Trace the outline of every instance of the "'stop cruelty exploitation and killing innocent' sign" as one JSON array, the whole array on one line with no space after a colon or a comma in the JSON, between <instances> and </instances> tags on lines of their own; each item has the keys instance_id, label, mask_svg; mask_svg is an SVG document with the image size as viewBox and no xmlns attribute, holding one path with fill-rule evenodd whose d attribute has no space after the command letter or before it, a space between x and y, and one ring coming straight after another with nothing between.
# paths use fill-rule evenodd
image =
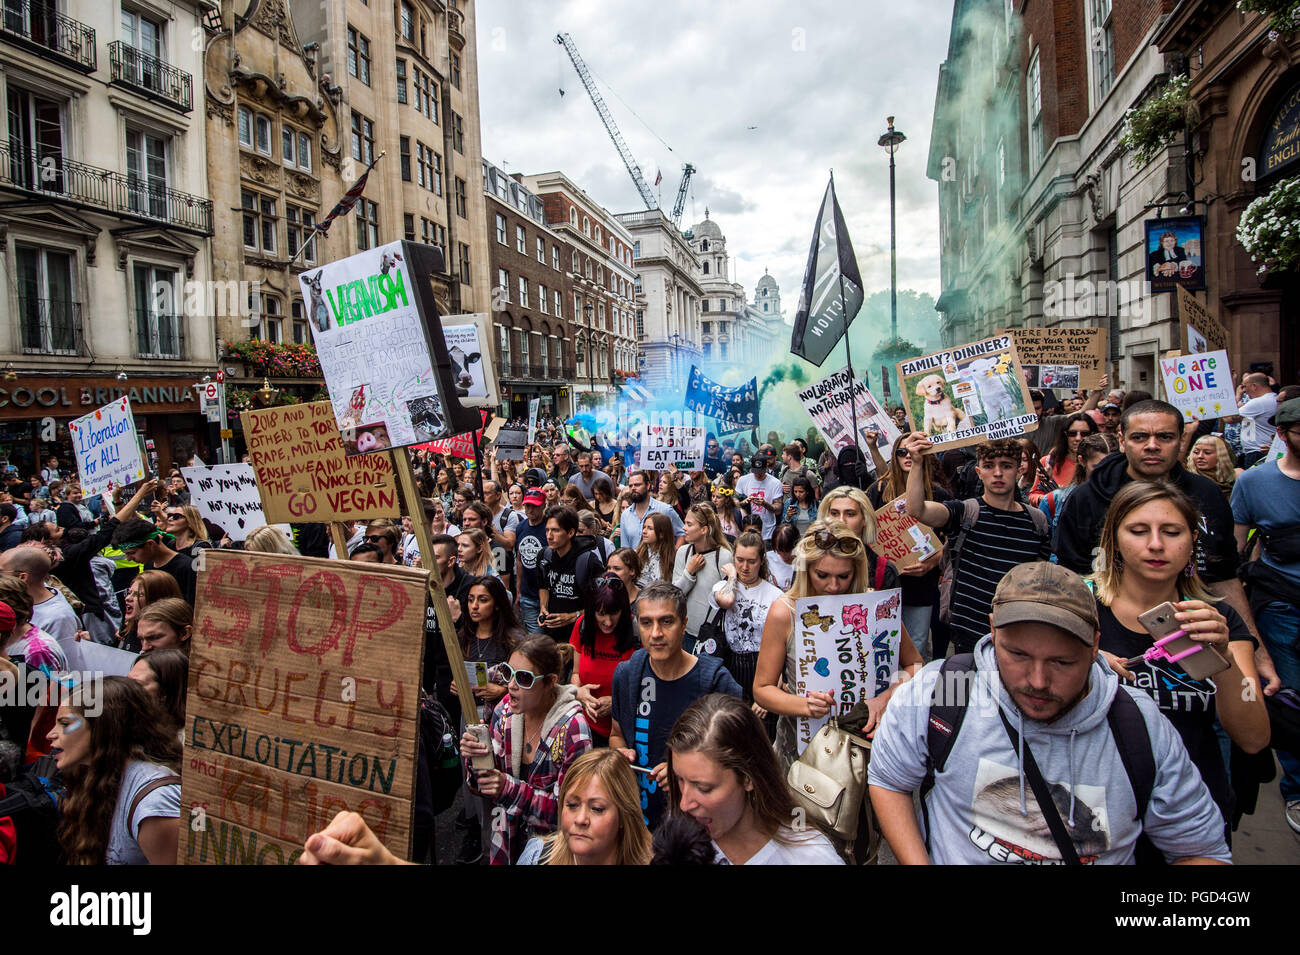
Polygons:
<instances>
[{"instance_id":1,"label":"'stop cruelty exploitation and killing innocent' sign","mask_svg":"<svg viewBox=\"0 0 1300 955\"><path fill-rule=\"evenodd\" d=\"M933 453L995 439L1014 437L1036 429L1038 424L1011 336L1001 335L896 363L900 384L912 430L922 432L933 442Z\"/></svg>"},{"instance_id":2,"label":"'stop cruelty exploitation and killing innocent' sign","mask_svg":"<svg viewBox=\"0 0 1300 955\"><path fill-rule=\"evenodd\" d=\"M186 864L281 864L295 861L307 836L325 827L340 810L358 811L381 842L401 860L410 854L427 575L409 568L231 550L207 550L199 568L186 714L180 860Z\"/></svg>"},{"instance_id":3,"label":"'stop cruelty exploitation and killing innocent' sign","mask_svg":"<svg viewBox=\"0 0 1300 955\"><path fill-rule=\"evenodd\" d=\"M350 521L398 517L399 507L390 457L386 452L347 457L329 401L319 401L288 406L246 411L242 415L244 432L266 520L272 523Z\"/></svg>"},{"instance_id":4,"label":"'stop cruelty exploitation and killing innocent' sign","mask_svg":"<svg viewBox=\"0 0 1300 955\"><path fill-rule=\"evenodd\" d=\"M83 493L88 496L136 482L145 478L145 469L129 398L124 396L71 422L68 427L73 444L76 462Z\"/></svg>"}]
</instances>

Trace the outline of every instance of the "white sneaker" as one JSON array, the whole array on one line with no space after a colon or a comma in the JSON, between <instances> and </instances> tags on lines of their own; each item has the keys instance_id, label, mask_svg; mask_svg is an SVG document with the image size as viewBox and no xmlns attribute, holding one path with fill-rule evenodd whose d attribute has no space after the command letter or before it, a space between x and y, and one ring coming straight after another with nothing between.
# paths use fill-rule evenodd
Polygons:
<instances>
[{"instance_id":1,"label":"white sneaker","mask_svg":"<svg viewBox=\"0 0 1300 955\"><path fill-rule=\"evenodd\" d=\"M1298 834L1300 834L1300 799L1294 799L1286 803L1284 814L1288 825Z\"/></svg>"}]
</instances>

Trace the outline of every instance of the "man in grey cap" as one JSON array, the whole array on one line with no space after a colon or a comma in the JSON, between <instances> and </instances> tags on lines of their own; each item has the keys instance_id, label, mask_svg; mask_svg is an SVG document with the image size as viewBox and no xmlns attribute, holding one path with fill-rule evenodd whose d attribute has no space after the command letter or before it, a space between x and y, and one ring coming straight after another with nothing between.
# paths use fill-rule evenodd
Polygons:
<instances>
[{"instance_id":1,"label":"man in grey cap","mask_svg":"<svg viewBox=\"0 0 1300 955\"><path fill-rule=\"evenodd\" d=\"M992 603L991 632L978 643L973 654L931 663L895 693L875 735L869 769L870 792L880 829L903 864L1095 864L1131 864L1139 838L1144 832L1170 863L1230 862L1223 819L1176 732L1146 693L1124 687L1099 654L1096 601L1079 575L1049 562L1021 563L1001 579ZM924 834L913 810L912 792L919 790L926 824Z\"/></svg>"}]
</instances>

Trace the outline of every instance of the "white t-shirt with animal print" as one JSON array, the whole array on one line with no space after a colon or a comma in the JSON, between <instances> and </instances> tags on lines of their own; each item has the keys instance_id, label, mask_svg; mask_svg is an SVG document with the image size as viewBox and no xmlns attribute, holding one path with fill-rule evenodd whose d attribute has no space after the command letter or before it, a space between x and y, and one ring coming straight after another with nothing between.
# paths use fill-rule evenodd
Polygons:
<instances>
[{"instance_id":1,"label":"white t-shirt with animal print","mask_svg":"<svg viewBox=\"0 0 1300 955\"><path fill-rule=\"evenodd\" d=\"M782 590L769 581L761 579L750 587L738 580L735 583L736 601L724 616L724 632L731 650L735 653L754 653L760 649L764 624L770 607L782 594ZM719 609L715 599L719 591L728 583L723 579L712 588L710 599L711 612Z\"/></svg>"}]
</instances>

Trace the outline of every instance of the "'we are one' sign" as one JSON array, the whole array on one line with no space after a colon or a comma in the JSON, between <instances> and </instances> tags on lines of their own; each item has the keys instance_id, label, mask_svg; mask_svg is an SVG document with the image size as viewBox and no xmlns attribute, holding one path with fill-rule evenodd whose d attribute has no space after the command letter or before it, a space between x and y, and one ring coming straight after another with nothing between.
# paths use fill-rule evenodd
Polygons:
<instances>
[{"instance_id":1,"label":"'we are one' sign","mask_svg":"<svg viewBox=\"0 0 1300 955\"><path fill-rule=\"evenodd\" d=\"M1233 379L1226 350L1219 351L1160 359L1160 365L1167 398L1183 415L1186 420L1216 418L1237 413Z\"/></svg>"}]
</instances>

